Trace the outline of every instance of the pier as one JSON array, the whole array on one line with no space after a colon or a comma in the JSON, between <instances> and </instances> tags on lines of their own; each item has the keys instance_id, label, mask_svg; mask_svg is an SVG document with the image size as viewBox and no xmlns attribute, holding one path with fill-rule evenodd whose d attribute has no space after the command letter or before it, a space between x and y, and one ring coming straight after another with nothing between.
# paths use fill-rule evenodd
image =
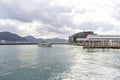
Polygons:
<instances>
[{"instance_id":1,"label":"pier","mask_svg":"<svg viewBox=\"0 0 120 80\"><path fill-rule=\"evenodd\" d=\"M83 48L107 48L120 49L120 36L118 35L88 35L87 39L88 37L88 42L86 42L83 46Z\"/></svg>"},{"instance_id":2,"label":"pier","mask_svg":"<svg viewBox=\"0 0 120 80\"><path fill-rule=\"evenodd\" d=\"M112 45L114 46L108 45L104 45L106 46L100 45L84 45L83 48L86 49L86 48L89 49L95 48L93 49L97 48L106 49L112 48L110 49L120 49L120 44L119 46L117 45Z\"/></svg>"}]
</instances>

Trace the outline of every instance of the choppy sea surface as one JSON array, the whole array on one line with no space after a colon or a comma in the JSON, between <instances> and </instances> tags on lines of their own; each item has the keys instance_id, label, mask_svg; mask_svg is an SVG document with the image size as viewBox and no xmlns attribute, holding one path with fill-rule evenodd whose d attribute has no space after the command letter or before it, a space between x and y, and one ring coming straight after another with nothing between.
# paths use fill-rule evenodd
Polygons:
<instances>
[{"instance_id":1,"label":"choppy sea surface","mask_svg":"<svg viewBox=\"0 0 120 80\"><path fill-rule=\"evenodd\" d=\"M83 49L83 48L79 46L67 45L54 45L51 47L39 47L36 45L7 45L3 46L0 46L0 80L120 80L120 50L118 49Z\"/></svg>"}]
</instances>

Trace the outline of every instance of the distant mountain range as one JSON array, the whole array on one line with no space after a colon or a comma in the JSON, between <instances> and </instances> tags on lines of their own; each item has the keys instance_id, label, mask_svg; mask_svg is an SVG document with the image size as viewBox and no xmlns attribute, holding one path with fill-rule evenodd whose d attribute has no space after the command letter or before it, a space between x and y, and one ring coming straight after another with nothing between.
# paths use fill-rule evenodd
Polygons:
<instances>
[{"instance_id":1,"label":"distant mountain range","mask_svg":"<svg viewBox=\"0 0 120 80\"><path fill-rule=\"evenodd\" d=\"M7 32L0 32L0 42L2 40L11 41L9 42L14 41L18 41L19 42L23 41L27 41L27 39L23 37L21 37L18 35L13 33Z\"/></svg>"},{"instance_id":2,"label":"distant mountain range","mask_svg":"<svg viewBox=\"0 0 120 80\"><path fill-rule=\"evenodd\" d=\"M36 38L32 36L28 36L22 37L16 34L9 32L0 32L0 41L3 40L12 42L16 41L14 42L49 42L60 43L58 42L63 43L67 42L67 40L65 39L58 38L44 39L40 38Z\"/></svg>"},{"instance_id":3,"label":"distant mountain range","mask_svg":"<svg viewBox=\"0 0 120 80\"><path fill-rule=\"evenodd\" d=\"M33 42L49 42L60 43L58 42L64 43L68 41L66 39L56 38L47 38L49 39L36 38L32 36L25 36L24 39L25 37L28 41Z\"/></svg>"},{"instance_id":4,"label":"distant mountain range","mask_svg":"<svg viewBox=\"0 0 120 80\"><path fill-rule=\"evenodd\" d=\"M28 41L33 42L38 42L38 39L32 36L25 36L24 39L25 37Z\"/></svg>"}]
</instances>

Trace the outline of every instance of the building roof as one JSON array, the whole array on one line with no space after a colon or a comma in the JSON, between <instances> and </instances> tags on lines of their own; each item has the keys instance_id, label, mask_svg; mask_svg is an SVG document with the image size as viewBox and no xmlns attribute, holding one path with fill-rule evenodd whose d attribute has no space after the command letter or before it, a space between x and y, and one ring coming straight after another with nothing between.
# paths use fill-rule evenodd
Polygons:
<instances>
[{"instance_id":1,"label":"building roof","mask_svg":"<svg viewBox=\"0 0 120 80\"><path fill-rule=\"evenodd\" d=\"M79 38L85 38L89 35L92 34L90 35L95 34L91 31L85 31L87 32L83 32L77 33L71 36Z\"/></svg>"},{"instance_id":2,"label":"building roof","mask_svg":"<svg viewBox=\"0 0 120 80\"><path fill-rule=\"evenodd\" d=\"M114 38L119 38L120 40L120 35L88 35L87 38L111 38L109 39Z\"/></svg>"}]
</instances>

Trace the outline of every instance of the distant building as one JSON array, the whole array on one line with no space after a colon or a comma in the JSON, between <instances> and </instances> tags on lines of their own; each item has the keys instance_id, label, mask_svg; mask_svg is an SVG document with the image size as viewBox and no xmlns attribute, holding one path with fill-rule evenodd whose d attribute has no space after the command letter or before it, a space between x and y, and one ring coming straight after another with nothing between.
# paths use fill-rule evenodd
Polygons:
<instances>
[{"instance_id":1,"label":"distant building","mask_svg":"<svg viewBox=\"0 0 120 80\"><path fill-rule=\"evenodd\" d=\"M70 43L81 46L87 45L90 46L95 46L93 47L97 46L101 46L103 47L106 46L104 47L108 46L110 47L113 46L117 47L115 46L119 47L118 46L120 47L120 35L98 35L93 33L95 32L89 31L85 32L83 32L77 33L71 36L69 36L69 43Z\"/></svg>"},{"instance_id":2,"label":"distant building","mask_svg":"<svg viewBox=\"0 0 120 80\"><path fill-rule=\"evenodd\" d=\"M69 43L72 43L73 41L73 36L69 36Z\"/></svg>"},{"instance_id":3,"label":"distant building","mask_svg":"<svg viewBox=\"0 0 120 80\"><path fill-rule=\"evenodd\" d=\"M87 36L90 35L95 35L94 32L90 31L87 31L83 32L77 33L71 36L69 36L69 43L82 43L86 41L88 41Z\"/></svg>"},{"instance_id":4,"label":"distant building","mask_svg":"<svg viewBox=\"0 0 120 80\"><path fill-rule=\"evenodd\" d=\"M113 45L120 45L120 35L88 35L87 37L90 44L101 45L108 45L112 46Z\"/></svg>"},{"instance_id":5,"label":"distant building","mask_svg":"<svg viewBox=\"0 0 120 80\"><path fill-rule=\"evenodd\" d=\"M6 43L6 40L1 40L0 43Z\"/></svg>"}]
</instances>

